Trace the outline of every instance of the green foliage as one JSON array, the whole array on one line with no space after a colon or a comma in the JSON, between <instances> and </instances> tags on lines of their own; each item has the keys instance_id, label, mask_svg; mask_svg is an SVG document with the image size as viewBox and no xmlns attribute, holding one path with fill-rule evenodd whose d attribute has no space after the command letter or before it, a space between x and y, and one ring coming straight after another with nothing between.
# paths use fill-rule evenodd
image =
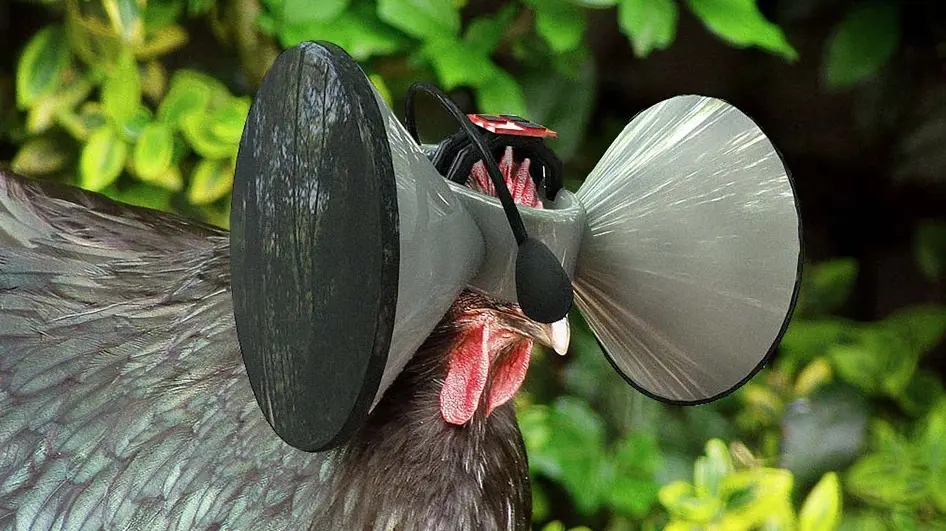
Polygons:
<instances>
[{"instance_id":1,"label":"green foliage","mask_svg":"<svg viewBox=\"0 0 946 531\"><path fill-rule=\"evenodd\" d=\"M828 87L836 89L846 89L875 74L890 60L899 45L900 35L900 24L898 4L888 0L879 0L856 4L834 31L829 41L824 64L823 81Z\"/></svg>"},{"instance_id":2,"label":"green foliage","mask_svg":"<svg viewBox=\"0 0 946 531\"><path fill-rule=\"evenodd\" d=\"M662 486L659 495L660 501L672 518L665 529L669 531L697 529L744 530L761 528L770 529L795 529L806 530L834 530L840 518L841 494L837 474L827 473L806 498L798 516L792 504L793 477L787 470L757 466L735 467L729 450L721 440L713 439L706 444L705 455L698 457L694 466L692 482L678 481Z\"/></svg>"},{"instance_id":3,"label":"green foliage","mask_svg":"<svg viewBox=\"0 0 946 531\"><path fill-rule=\"evenodd\" d=\"M606 443L604 422L585 402L573 397L563 397L550 406L534 405L521 408L519 418L529 454L530 470L532 474L558 482L570 493L580 513L591 515L607 505L619 513L638 518L645 516L656 502L657 488L654 475L659 465L659 456L654 435L630 434L611 444Z\"/></svg>"},{"instance_id":4,"label":"green foliage","mask_svg":"<svg viewBox=\"0 0 946 531\"><path fill-rule=\"evenodd\" d=\"M79 3L73 0L65 2L65 18L33 35L20 56L17 73L17 103L27 114L24 126L27 137L12 163L15 170L24 174L56 178L138 204L170 208L170 194L185 191L192 204L205 207L193 213L213 222L222 222L226 207L210 205L227 197L232 179L232 165L249 105L249 98L236 98L214 77L182 69L175 73L167 90L161 57L187 43L187 34L179 25L185 6L199 12L203 7L199 3L170 0L147 2L112 0Z\"/></svg>"},{"instance_id":5,"label":"green foliage","mask_svg":"<svg viewBox=\"0 0 946 531\"><path fill-rule=\"evenodd\" d=\"M780 55L790 60L798 59L798 55L779 27L765 18L758 9L755 0L686 0L689 7L714 34L738 47L755 46Z\"/></svg>"},{"instance_id":6,"label":"green foliage","mask_svg":"<svg viewBox=\"0 0 946 531\"><path fill-rule=\"evenodd\" d=\"M622 0L619 6L618 21L622 30L628 37L631 42L635 55L639 57L645 57L653 51L667 48L672 42L675 35L678 12L677 5L674 0Z\"/></svg>"}]
</instances>

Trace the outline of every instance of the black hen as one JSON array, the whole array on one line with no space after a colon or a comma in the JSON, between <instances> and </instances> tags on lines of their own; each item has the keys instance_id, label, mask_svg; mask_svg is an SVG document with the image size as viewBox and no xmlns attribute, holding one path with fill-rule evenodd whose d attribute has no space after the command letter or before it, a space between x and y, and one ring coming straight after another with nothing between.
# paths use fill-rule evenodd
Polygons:
<instances>
[{"instance_id":1,"label":"black hen","mask_svg":"<svg viewBox=\"0 0 946 531\"><path fill-rule=\"evenodd\" d=\"M562 333L525 319L516 307L465 290L350 442L331 452L311 454L293 449L276 436L262 415L246 377L234 328L230 290L228 233L168 214L115 203L101 196L0 172L0 529L202 529L273 530L396 529L401 530L528 529L532 504L524 448L509 400L521 384L533 339L563 349ZM473 409L450 401L471 401Z\"/></svg>"}]
</instances>

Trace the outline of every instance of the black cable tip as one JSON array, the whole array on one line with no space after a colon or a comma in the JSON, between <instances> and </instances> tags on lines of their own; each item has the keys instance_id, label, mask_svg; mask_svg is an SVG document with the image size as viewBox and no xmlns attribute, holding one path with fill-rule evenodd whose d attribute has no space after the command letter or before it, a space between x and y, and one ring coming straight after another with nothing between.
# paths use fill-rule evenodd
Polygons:
<instances>
[{"instance_id":1,"label":"black cable tip","mask_svg":"<svg viewBox=\"0 0 946 531\"><path fill-rule=\"evenodd\" d=\"M519 247L516 264L516 286L519 305L526 316L538 322L553 323L565 317L573 305L573 292L570 279L555 256L546 245L535 239L526 238Z\"/></svg>"}]
</instances>

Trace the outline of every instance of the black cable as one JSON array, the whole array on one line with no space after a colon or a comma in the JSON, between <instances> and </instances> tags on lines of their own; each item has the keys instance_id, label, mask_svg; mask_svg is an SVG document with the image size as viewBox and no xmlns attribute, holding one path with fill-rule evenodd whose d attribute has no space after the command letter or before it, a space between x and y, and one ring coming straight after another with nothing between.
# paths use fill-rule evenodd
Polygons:
<instances>
[{"instance_id":1,"label":"black cable","mask_svg":"<svg viewBox=\"0 0 946 531\"><path fill-rule=\"evenodd\" d=\"M529 237L515 203L495 160L475 126L450 98L437 88L425 83L415 83L409 89L407 95L405 125L413 140L420 144L414 116L414 95L419 91L423 91L435 97L442 106L460 123L461 127L481 154L484 165L493 183L507 219L517 241L518 249L516 260L516 291L519 305L525 315L539 322L552 323L565 317L573 304L573 293L570 280L557 258L544 243Z\"/></svg>"},{"instance_id":2,"label":"black cable","mask_svg":"<svg viewBox=\"0 0 946 531\"><path fill-rule=\"evenodd\" d=\"M407 92L405 125L409 133L416 142L420 143L413 111L414 107L414 95L419 91L423 91L436 98L439 103L459 122L461 127L479 151L488 173L493 183L505 214L519 246L529 238L516 205L494 158L474 125L469 119L449 97L435 86L424 83L414 83Z\"/></svg>"}]
</instances>

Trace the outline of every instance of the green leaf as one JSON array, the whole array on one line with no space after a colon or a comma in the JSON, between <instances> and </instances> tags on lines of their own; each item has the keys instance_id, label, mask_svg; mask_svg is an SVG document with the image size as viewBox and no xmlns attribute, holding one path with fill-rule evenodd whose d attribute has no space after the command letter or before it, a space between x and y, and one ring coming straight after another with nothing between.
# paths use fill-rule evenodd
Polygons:
<instances>
[{"instance_id":1,"label":"green leaf","mask_svg":"<svg viewBox=\"0 0 946 531\"><path fill-rule=\"evenodd\" d=\"M341 15L347 8L349 4L349 0L319 0L316 2L309 0L285 0L283 7L282 18L285 20L291 20L301 23L306 23L310 21L329 21Z\"/></svg>"},{"instance_id":2,"label":"green leaf","mask_svg":"<svg viewBox=\"0 0 946 531\"><path fill-rule=\"evenodd\" d=\"M884 522L883 518L876 514L865 512L851 514L845 514L837 531L888 531L888 527Z\"/></svg>"},{"instance_id":3,"label":"green leaf","mask_svg":"<svg viewBox=\"0 0 946 531\"><path fill-rule=\"evenodd\" d=\"M455 2L444 0L378 0L377 13L380 19L390 25L418 39L425 40L436 38L449 38L457 35L460 28L460 15Z\"/></svg>"},{"instance_id":4,"label":"green leaf","mask_svg":"<svg viewBox=\"0 0 946 531\"><path fill-rule=\"evenodd\" d=\"M11 167L14 172L28 176L46 175L63 169L69 162L72 157L72 150L59 139L53 136L45 135L31 138L24 143L12 160Z\"/></svg>"},{"instance_id":5,"label":"green leaf","mask_svg":"<svg viewBox=\"0 0 946 531\"><path fill-rule=\"evenodd\" d=\"M138 139L145 127L151 123L153 117L151 111L142 104L129 119L122 123L120 132L123 139L129 142L134 142Z\"/></svg>"},{"instance_id":6,"label":"green leaf","mask_svg":"<svg viewBox=\"0 0 946 531\"><path fill-rule=\"evenodd\" d=\"M499 68L485 55L476 53L473 49L461 41L441 39L433 39L425 44L423 51L437 75L443 89L448 91L460 86L479 87L495 76Z\"/></svg>"},{"instance_id":7,"label":"green leaf","mask_svg":"<svg viewBox=\"0 0 946 531\"><path fill-rule=\"evenodd\" d=\"M464 41L477 53L488 56L494 51L499 44L505 31L515 15L517 8L514 4L506 4L495 17L478 17L469 23L464 34Z\"/></svg>"},{"instance_id":8,"label":"green leaf","mask_svg":"<svg viewBox=\"0 0 946 531\"><path fill-rule=\"evenodd\" d=\"M833 372L830 363L823 357L818 357L806 366L798 373L793 390L796 396L806 396L810 394L818 388L831 382L833 378Z\"/></svg>"},{"instance_id":9,"label":"green leaf","mask_svg":"<svg viewBox=\"0 0 946 531\"><path fill-rule=\"evenodd\" d=\"M618 22L621 29L631 42L635 55L640 58L645 57L652 51L665 49L673 42L676 30L678 11L675 0L621 0L618 10Z\"/></svg>"},{"instance_id":10,"label":"green leaf","mask_svg":"<svg viewBox=\"0 0 946 531\"><path fill-rule=\"evenodd\" d=\"M370 6L366 4L362 7L354 7L337 18L329 22L315 21L304 23L288 20L284 22L279 31L280 43L285 47L290 47L304 41L315 40L327 40L342 46L352 57L361 62L373 56L393 54L402 47L404 39L400 33L378 20L375 12L367 10Z\"/></svg>"},{"instance_id":11,"label":"green leaf","mask_svg":"<svg viewBox=\"0 0 946 531\"><path fill-rule=\"evenodd\" d=\"M720 498L725 501L726 510L720 528L725 529L754 529L773 516L778 517L791 510L790 499L794 479L788 470L769 468L753 468L735 472L724 477L720 483Z\"/></svg>"},{"instance_id":12,"label":"green leaf","mask_svg":"<svg viewBox=\"0 0 946 531\"><path fill-rule=\"evenodd\" d=\"M232 98L227 104L212 112L210 119L211 127L213 135L218 138L224 143L239 144L241 139L245 123L250 107L250 101L246 98Z\"/></svg>"},{"instance_id":13,"label":"green leaf","mask_svg":"<svg viewBox=\"0 0 946 531\"><path fill-rule=\"evenodd\" d=\"M909 509L902 507L897 507L891 514L891 522L893 525L893 531L916 531L919 529L915 514Z\"/></svg>"},{"instance_id":14,"label":"green leaf","mask_svg":"<svg viewBox=\"0 0 946 531\"><path fill-rule=\"evenodd\" d=\"M910 415L917 416L925 413L939 400L943 398L946 392L940 379L936 374L923 370L916 372L911 380L901 393L894 397L903 409ZM943 509L946 510L946 504Z\"/></svg>"},{"instance_id":15,"label":"green leaf","mask_svg":"<svg viewBox=\"0 0 946 531\"><path fill-rule=\"evenodd\" d=\"M34 102L28 113L27 122L27 133L36 134L46 131L56 123L61 123L71 116L76 105L85 100L92 89L92 85L83 77L74 77L67 85L61 86L54 92L43 96Z\"/></svg>"},{"instance_id":16,"label":"green leaf","mask_svg":"<svg viewBox=\"0 0 946 531\"><path fill-rule=\"evenodd\" d=\"M788 373L794 373L817 357L826 355L831 348L841 344L850 343L856 335L858 329L855 323L840 318L827 318L809 321L801 319L794 319L783 337L780 345L781 355L778 361L780 369Z\"/></svg>"},{"instance_id":17,"label":"green leaf","mask_svg":"<svg viewBox=\"0 0 946 531\"><path fill-rule=\"evenodd\" d=\"M927 277L934 281L946 279L946 222L936 221L924 221L919 224L915 233L914 242L914 252L920 268Z\"/></svg>"},{"instance_id":18,"label":"green leaf","mask_svg":"<svg viewBox=\"0 0 946 531\"><path fill-rule=\"evenodd\" d=\"M146 30L150 32L169 26L178 21L183 13L184 4L184 0L149 0L144 16L144 22Z\"/></svg>"},{"instance_id":19,"label":"green leaf","mask_svg":"<svg viewBox=\"0 0 946 531\"><path fill-rule=\"evenodd\" d=\"M585 14L582 10L563 0L530 0L536 15L536 29L538 33L549 46L553 52L560 53L573 50L581 44L584 32L587 25Z\"/></svg>"},{"instance_id":20,"label":"green leaf","mask_svg":"<svg viewBox=\"0 0 946 531\"><path fill-rule=\"evenodd\" d=\"M688 6L710 31L731 44L738 47L755 46L780 55L790 60L798 59L798 54L788 41L780 28L765 18L759 11L755 0L687 0Z\"/></svg>"},{"instance_id":21,"label":"green leaf","mask_svg":"<svg viewBox=\"0 0 946 531\"><path fill-rule=\"evenodd\" d=\"M645 433L636 432L629 434L619 441L615 456L618 473L626 475L636 474L643 475L653 475L661 464L661 457L657 443L656 435Z\"/></svg>"},{"instance_id":22,"label":"green leaf","mask_svg":"<svg viewBox=\"0 0 946 531\"><path fill-rule=\"evenodd\" d=\"M532 483L532 522L539 522L546 521L549 519L551 510L551 503L541 483Z\"/></svg>"},{"instance_id":23,"label":"green leaf","mask_svg":"<svg viewBox=\"0 0 946 531\"><path fill-rule=\"evenodd\" d=\"M87 141L92 133L110 122L102 110L101 105L95 102L88 102L80 108L78 113L64 113L60 115L59 122L74 139L81 141Z\"/></svg>"},{"instance_id":24,"label":"green leaf","mask_svg":"<svg viewBox=\"0 0 946 531\"><path fill-rule=\"evenodd\" d=\"M832 531L839 525L841 514L841 490L839 480L836 472L826 473L811 491L803 504L799 514L799 531Z\"/></svg>"},{"instance_id":25,"label":"green leaf","mask_svg":"<svg viewBox=\"0 0 946 531\"><path fill-rule=\"evenodd\" d=\"M199 78L178 71L173 77L167 94L162 101L157 111L157 117L174 128L181 128L186 117L195 114L203 112L210 104L214 89Z\"/></svg>"},{"instance_id":26,"label":"green leaf","mask_svg":"<svg viewBox=\"0 0 946 531\"><path fill-rule=\"evenodd\" d=\"M527 111L525 99L522 89L515 79L505 71L497 67L490 78L478 86L476 92L476 100L479 111L485 113L511 114L525 117Z\"/></svg>"},{"instance_id":27,"label":"green leaf","mask_svg":"<svg viewBox=\"0 0 946 531\"><path fill-rule=\"evenodd\" d=\"M647 515L658 499L659 486L653 479L628 476L617 476L607 490L608 502L615 510L622 513L635 518L642 518Z\"/></svg>"},{"instance_id":28,"label":"green leaf","mask_svg":"<svg viewBox=\"0 0 946 531\"><path fill-rule=\"evenodd\" d=\"M846 89L875 74L891 59L899 44L900 38L900 15L897 3L883 1L856 4L834 31L828 42L822 75L824 83L831 89Z\"/></svg>"},{"instance_id":29,"label":"green leaf","mask_svg":"<svg viewBox=\"0 0 946 531\"><path fill-rule=\"evenodd\" d=\"M113 29L126 43L139 43L143 37L144 31L144 22L140 15L141 7L137 0L101 0L102 5L107 14Z\"/></svg>"},{"instance_id":30,"label":"green leaf","mask_svg":"<svg viewBox=\"0 0 946 531\"><path fill-rule=\"evenodd\" d=\"M946 334L946 306L931 304L924 304L900 309L884 319L881 323L895 333L907 343L912 351L919 355L923 355L929 352L938 345Z\"/></svg>"},{"instance_id":31,"label":"green leaf","mask_svg":"<svg viewBox=\"0 0 946 531\"><path fill-rule=\"evenodd\" d=\"M143 181L151 181L165 173L172 162L173 148L173 139L172 132L166 124L159 122L153 122L144 128L135 145L133 155L134 166L137 174Z\"/></svg>"},{"instance_id":32,"label":"green leaf","mask_svg":"<svg viewBox=\"0 0 946 531\"><path fill-rule=\"evenodd\" d=\"M191 183L187 193L188 199L192 204L199 205L209 204L226 196L230 193L233 183L233 166L228 160L202 160L196 166L191 177Z\"/></svg>"},{"instance_id":33,"label":"green leaf","mask_svg":"<svg viewBox=\"0 0 946 531\"><path fill-rule=\"evenodd\" d=\"M920 431L919 444L923 458L929 468L929 484L931 497L934 504L940 511L946 511L946 402L940 401L938 405L932 409L923 423Z\"/></svg>"},{"instance_id":34,"label":"green leaf","mask_svg":"<svg viewBox=\"0 0 946 531\"><path fill-rule=\"evenodd\" d=\"M150 183L162 188L171 192L178 192L184 189L184 180L180 170L177 166L172 164L162 173L150 180Z\"/></svg>"},{"instance_id":35,"label":"green leaf","mask_svg":"<svg viewBox=\"0 0 946 531\"><path fill-rule=\"evenodd\" d=\"M856 260L849 258L839 258L815 264L806 265L797 310L801 315L808 316L824 315L838 311L850 297L858 275L858 264Z\"/></svg>"},{"instance_id":36,"label":"green leaf","mask_svg":"<svg viewBox=\"0 0 946 531\"><path fill-rule=\"evenodd\" d=\"M136 47L135 53L136 59L143 60L153 59L171 52L182 47L187 43L189 38L187 32L183 27L176 25L171 25L152 31L149 35L145 43L140 46Z\"/></svg>"},{"instance_id":37,"label":"green leaf","mask_svg":"<svg viewBox=\"0 0 946 531\"><path fill-rule=\"evenodd\" d=\"M145 183L135 182L119 190L115 186L110 187L105 190L106 195L111 198L122 202L147 208L165 211L171 211L171 203L172 191Z\"/></svg>"},{"instance_id":38,"label":"green leaf","mask_svg":"<svg viewBox=\"0 0 946 531\"><path fill-rule=\"evenodd\" d=\"M183 119L182 130L184 136L194 151L204 157L211 159L223 159L231 156L237 151L239 138L234 141L231 137L223 138L218 135L214 123L214 115L208 112L187 114Z\"/></svg>"},{"instance_id":39,"label":"green leaf","mask_svg":"<svg viewBox=\"0 0 946 531\"><path fill-rule=\"evenodd\" d=\"M718 499L714 497L699 496L691 485L685 482L679 481L661 487L658 494L658 499L671 515L694 524L710 522L723 508L723 503Z\"/></svg>"},{"instance_id":40,"label":"green leaf","mask_svg":"<svg viewBox=\"0 0 946 531\"><path fill-rule=\"evenodd\" d=\"M604 446L604 424L601 418L582 401L573 397L562 397L552 407L530 406L520 413L520 424L528 453L530 470L535 474L559 482L571 495L579 512L590 515L599 508L607 493L605 488L611 481L613 471L609 470L609 464L601 450Z\"/></svg>"},{"instance_id":41,"label":"green leaf","mask_svg":"<svg viewBox=\"0 0 946 531\"><path fill-rule=\"evenodd\" d=\"M28 42L19 60L16 73L17 106L21 109L28 109L39 99L54 92L71 61L72 54L65 34L60 26L47 26L36 33Z\"/></svg>"},{"instance_id":42,"label":"green leaf","mask_svg":"<svg viewBox=\"0 0 946 531\"><path fill-rule=\"evenodd\" d=\"M698 457L694 465L694 485L700 495L717 496L720 482L727 474L733 473L733 465L729 451L725 444L720 439L712 439L706 443L705 456Z\"/></svg>"},{"instance_id":43,"label":"green leaf","mask_svg":"<svg viewBox=\"0 0 946 531\"><path fill-rule=\"evenodd\" d=\"M606 8L611 7L617 4L618 0L569 0L574 4L580 6L589 8L602 9Z\"/></svg>"},{"instance_id":44,"label":"green leaf","mask_svg":"<svg viewBox=\"0 0 946 531\"><path fill-rule=\"evenodd\" d=\"M850 493L872 503L887 507L902 504L912 505L918 503L925 498L928 492L927 473L923 468L901 456L893 456L886 454L873 454L865 457L854 464L848 471L845 483Z\"/></svg>"},{"instance_id":45,"label":"green leaf","mask_svg":"<svg viewBox=\"0 0 946 531\"><path fill-rule=\"evenodd\" d=\"M915 369L918 356L914 353L894 334L881 328L863 328L857 335L854 343L834 345L828 350L828 358L832 361L839 377L869 393L876 393L883 390L903 389Z\"/></svg>"},{"instance_id":46,"label":"green leaf","mask_svg":"<svg viewBox=\"0 0 946 531\"><path fill-rule=\"evenodd\" d=\"M128 152L128 147L111 127L102 127L92 134L82 150L79 163L79 185L83 188L94 191L99 191L111 184L117 179L123 170Z\"/></svg>"}]
</instances>

